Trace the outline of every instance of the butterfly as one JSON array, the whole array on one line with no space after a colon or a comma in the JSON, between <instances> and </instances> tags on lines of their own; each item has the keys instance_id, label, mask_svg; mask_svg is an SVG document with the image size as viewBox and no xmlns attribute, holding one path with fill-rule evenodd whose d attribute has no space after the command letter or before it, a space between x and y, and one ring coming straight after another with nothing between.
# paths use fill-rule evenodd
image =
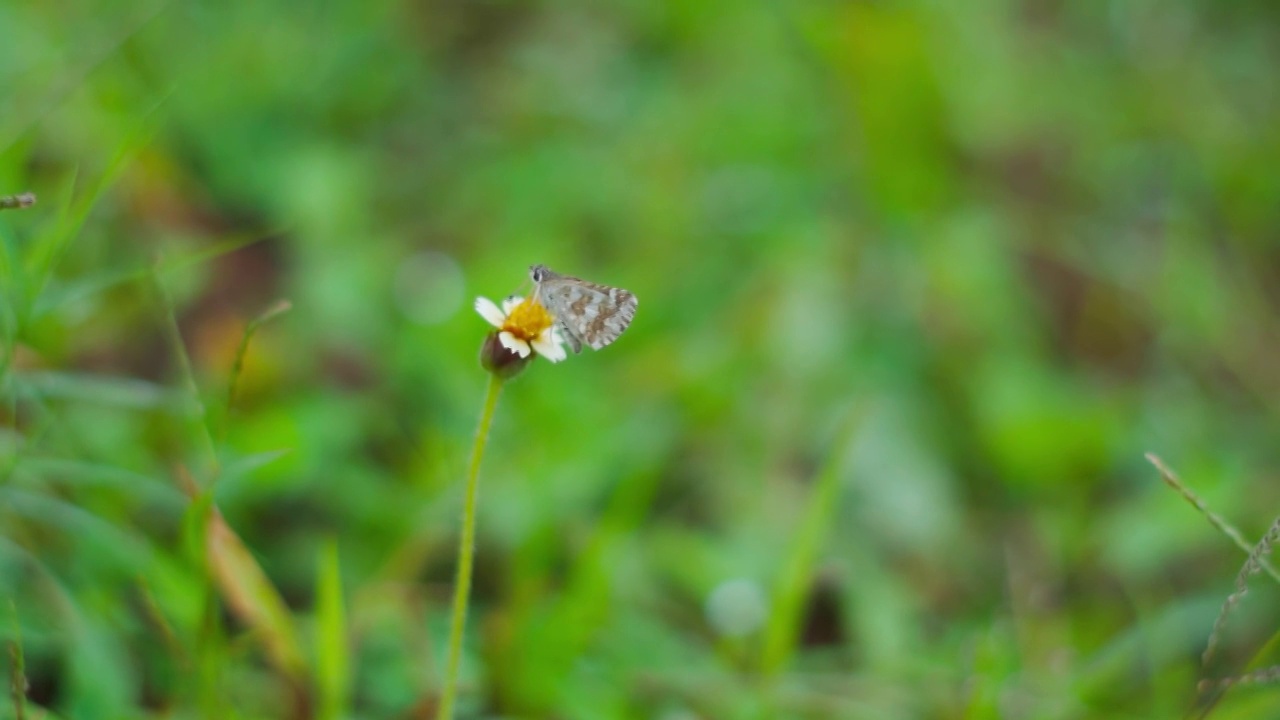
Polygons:
<instances>
[{"instance_id":1,"label":"butterfly","mask_svg":"<svg viewBox=\"0 0 1280 720\"><path fill-rule=\"evenodd\" d=\"M632 293L623 289L590 282L574 277L559 274L542 265L532 265L530 269L530 277L535 284L535 297L553 316L561 333L567 340L575 353L579 353L584 344L597 351L615 341L632 321L638 302Z\"/></svg>"}]
</instances>

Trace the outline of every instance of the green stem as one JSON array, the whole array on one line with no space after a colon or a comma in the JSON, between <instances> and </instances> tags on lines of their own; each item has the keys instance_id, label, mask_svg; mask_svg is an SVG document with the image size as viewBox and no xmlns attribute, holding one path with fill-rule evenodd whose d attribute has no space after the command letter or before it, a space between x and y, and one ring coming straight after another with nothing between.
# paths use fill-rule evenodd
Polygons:
<instances>
[{"instance_id":1,"label":"green stem","mask_svg":"<svg viewBox=\"0 0 1280 720\"><path fill-rule=\"evenodd\" d=\"M450 630L449 649L443 692L437 715L437 720L452 720L457 681L464 632L474 556L474 546L479 468L503 381L497 374L491 374L469 467L465 496L461 536L459 540L458 557Z\"/></svg>"}]
</instances>

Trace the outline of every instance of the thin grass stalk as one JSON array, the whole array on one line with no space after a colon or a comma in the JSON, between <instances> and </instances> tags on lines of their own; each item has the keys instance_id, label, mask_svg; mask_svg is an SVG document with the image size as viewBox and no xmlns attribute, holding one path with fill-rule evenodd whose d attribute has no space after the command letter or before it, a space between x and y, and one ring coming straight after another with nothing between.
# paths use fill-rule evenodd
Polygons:
<instances>
[{"instance_id":1,"label":"thin grass stalk","mask_svg":"<svg viewBox=\"0 0 1280 720\"><path fill-rule=\"evenodd\" d=\"M1280 666L1271 666L1260 670L1251 671L1241 675L1214 680L1205 680L1200 683L1199 688L1202 692L1216 689L1222 691L1235 687L1252 685L1273 684L1280 681Z\"/></svg>"},{"instance_id":2,"label":"thin grass stalk","mask_svg":"<svg viewBox=\"0 0 1280 720\"><path fill-rule=\"evenodd\" d=\"M292 307L291 302L287 300L280 300L249 323L243 333L235 355L228 383L228 389L223 420L221 424L218 438L220 442L224 441L228 432L239 379L242 373L250 341L260 326L277 316L289 311Z\"/></svg>"},{"instance_id":3,"label":"thin grass stalk","mask_svg":"<svg viewBox=\"0 0 1280 720\"><path fill-rule=\"evenodd\" d=\"M1146 453L1145 457L1159 472L1164 482L1177 492L1200 512L1212 526L1228 538L1240 549L1248 555L1252 555L1255 547L1245 540L1240 531L1220 516L1209 509L1206 503L1181 481L1175 473L1154 453ZM1280 584L1280 573L1263 557L1260 561L1260 567L1274 580Z\"/></svg>"},{"instance_id":4,"label":"thin grass stalk","mask_svg":"<svg viewBox=\"0 0 1280 720\"><path fill-rule=\"evenodd\" d=\"M1262 564L1274 545L1280 538L1280 518L1277 519L1258 544L1252 551L1237 575L1234 592L1226 598L1215 622L1202 657L1202 666L1206 668L1212 659L1226 622L1232 610L1248 592L1248 581L1251 576L1260 572Z\"/></svg>"},{"instance_id":5,"label":"thin grass stalk","mask_svg":"<svg viewBox=\"0 0 1280 720\"><path fill-rule=\"evenodd\" d=\"M1264 571L1274 579L1280 582L1280 576L1267 559L1276 543L1280 541L1280 518L1276 519L1258 543L1250 546L1239 531L1220 516L1210 510L1206 503L1180 481L1176 474L1153 453L1147 453L1146 458L1160 473L1165 482L1191 504L1217 529L1229 538L1238 547L1249 554L1237 576L1233 591L1226 599L1214 623L1201 658L1202 669L1207 672L1221 638L1227 620L1233 610L1247 593L1249 577ZM1238 685L1254 685L1272 683L1280 679L1280 666L1258 668L1280 643L1278 632L1250 662L1248 671L1239 675L1215 679L1204 676L1196 686L1200 696L1195 717L1204 718L1210 714L1226 691Z\"/></svg>"},{"instance_id":6,"label":"thin grass stalk","mask_svg":"<svg viewBox=\"0 0 1280 720\"><path fill-rule=\"evenodd\" d=\"M27 687L27 679L25 673L25 663L21 642L21 628L17 615L16 604L10 599L10 610L13 617L14 638L9 642L10 668L10 683L15 720L26 720L25 706Z\"/></svg>"},{"instance_id":7,"label":"thin grass stalk","mask_svg":"<svg viewBox=\"0 0 1280 720\"><path fill-rule=\"evenodd\" d=\"M482 412L470 461L466 486L452 609L445 681L436 720L451 720L457 693L457 682L474 558L474 548L479 470L503 381L498 374L492 373L489 379Z\"/></svg>"},{"instance_id":8,"label":"thin grass stalk","mask_svg":"<svg viewBox=\"0 0 1280 720\"><path fill-rule=\"evenodd\" d=\"M220 474L220 462L212 431L210 427L207 407L195 379L195 374L187 352L178 323L175 307L172 298L159 273L160 264L158 258L154 264L151 279L164 321L164 335L178 364L180 378L196 409L192 430L202 443L210 465L207 476L209 486Z\"/></svg>"}]
</instances>

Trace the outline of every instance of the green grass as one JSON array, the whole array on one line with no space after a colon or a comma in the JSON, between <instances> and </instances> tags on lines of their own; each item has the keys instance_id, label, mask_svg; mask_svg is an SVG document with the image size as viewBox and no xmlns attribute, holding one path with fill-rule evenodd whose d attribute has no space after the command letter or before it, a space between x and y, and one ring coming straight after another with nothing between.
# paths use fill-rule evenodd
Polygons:
<instances>
[{"instance_id":1,"label":"green grass","mask_svg":"<svg viewBox=\"0 0 1280 720\"><path fill-rule=\"evenodd\" d=\"M588 719L1273 717L1277 578L1265 538L1280 512L1276 473L1280 96L1272 91L1280 17L1271 3L816 2L576 3L99 3L0 5L0 598L9 694L0 718L431 718L442 701L467 461L487 378L476 359L487 328L471 301L525 291L531 263L633 290L641 303L633 326L607 350L534 365L505 387L484 461L455 717Z\"/></svg>"}]
</instances>

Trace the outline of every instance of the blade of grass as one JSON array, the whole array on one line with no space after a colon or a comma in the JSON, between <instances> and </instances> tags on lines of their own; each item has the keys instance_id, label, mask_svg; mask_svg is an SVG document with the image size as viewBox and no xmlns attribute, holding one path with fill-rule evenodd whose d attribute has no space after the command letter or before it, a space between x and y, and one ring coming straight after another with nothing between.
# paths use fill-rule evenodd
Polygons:
<instances>
[{"instance_id":1,"label":"blade of grass","mask_svg":"<svg viewBox=\"0 0 1280 720\"><path fill-rule=\"evenodd\" d=\"M219 440L224 440L230 424L231 411L234 406L235 394L238 380L243 370L243 365L250 341L260 326L274 318L287 312L292 308L291 303L287 300L279 300L247 325L236 352L229 380L224 418L219 435Z\"/></svg>"},{"instance_id":2,"label":"blade of grass","mask_svg":"<svg viewBox=\"0 0 1280 720\"><path fill-rule=\"evenodd\" d=\"M200 393L177 321L176 311L170 295L156 269L158 261L151 272L151 279L163 317L165 335L171 350L178 364L182 382L190 398L195 404L196 410L191 431L200 441L206 454L209 465L207 477L210 486L216 481L220 470L220 463L212 431L209 424L207 408Z\"/></svg>"},{"instance_id":3,"label":"blade of grass","mask_svg":"<svg viewBox=\"0 0 1280 720\"><path fill-rule=\"evenodd\" d=\"M205 590L205 612L197 645L198 670L197 677L198 703L205 718L216 718L224 714L218 689L225 664L225 646L216 597L223 597L234 613L262 637L268 658L290 684L296 702L302 708L306 666L287 607L277 590L235 532L227 525L214 503L212 492L213 484L221 475L221 467L206 406L201 397L177 321L173 303L161 276L162 263L157 259L149 273L164 317L166 335L179 366L184 385L198 408L198 424L193 430L202 441L211 463L208 486L204 489L182 466L177 469L177 478L182 488L193 500L187 519L185 536L189 549L212 582ZM242 339L231 381L232 389L249 339L260 324L288 309L287 304L278 303L251 324ZM271 461L278 453L265 453L249 460Z\"/></svg>"},{"instance_id":4,"label":"blade of grass","mask_svg":"<svg viewBox=\"0 0 1280 720\"><path fill-rule=\"evenodd\" d=\"M24 720L27 686L27 682L21 637L21 628L18 619L16 605L10 600L10 611L13 622L13 639L9 644L10 666L10 686L15 718L19 720Z\"/></svg>"},{"instance_id":5,"label":"blade of grass","mask_svg":"<svg viewBox=\"0 0 1280 720\"><path fill-rule=\"evenodd\" d=\"M10 368L13 363L21 325L20 319L26 316L26 303L25 274L19 271L21 263L16 259L20 257L19 244L6 232L0 232L0 333L3 343L0 355L0 379L6 379ZM6 230L0 225L0 231Z\"/></svg>"},{"instance_id":6,"label":"blade of grass","mask_svg":"<svg viewBox=\"0 0 1280 720\"><path fill-rule=\"evenodd\" d=\"M178 466L173 474L179 487L191 500L182 521L182 546L184 555L190 565L199 569L199 590L201 597L201 610L194 652L196 671L190 679L201 716L207 720L216 720L227 715L219 690L227 656L218 595L205 550L213 499L211 492L201 490L185 468Z\"/></svg>"},{"instance_id":7,"label":"blade of grass","mask_svg":"<svg viewBox=\"0 0 1280 720\"><path fill-rule=\"evenodd\" d=\"M265 451L240 457L227 457L218 480L218 486L219 492L226 492L228 484L233 486L242 481L247 481L255 470L266 466L292 452L288 447L284 449Z\"/></svg>"},{"instance_id":8,"label":"blade of grass","mask_svg":"<svg viewBox=\"0 0 1280 720\"><path fill-rule=\"evenodd\" d=\"M210 591L206 596L198 636L196 652L197 660L197 673L195 678L197 702L201 716L208 720L220 720L228 715L227 703L220 692L224 670L228 665L228 656L220 607L216 593Z\"/></svg>"},{"instance_id":9,"label":"blade of grass","mask_svg":"<svg viewBox=\"0 0 1280 720\"><path fill-rule=\"evenodd\" d=\"M86 543L92 543L95 548L131 574L145 572L154 557L154 548L146 538L83 508L55 497L24 490L10 486L0 487L0 504L12 511L16 516L62 530Z\"/></svg>"},{"instance_id":10,"label":"blade of grass","mask_svg":"<svg viewBox=\"0 0 1280 720\"><path fill-rule=\"evenodd\" d=\"M840 487L840 473L845 456L860 424L861 414L857 412L839 432L815 481L806 510L783 570L776 584L773 595L773 610L765 626L760 665L765 676L775 676L788 665L795 651L815 561L835 513Z\"/></svg>"},{"instance_id":11,"label":"blade of grass","mask_svg":"<svg viewBox=\"0 0 1280 720\"><path fill-rule=\"evenodd\" d=\"M37 298L41 295L45 280L44 266L54 247L58 246L74 222L77 207L75 194L80 175L80 169L77 165L72 167L68 176L61 181L55 202L54 220L51 225L34 240L19 256L15 274L21 278L21 288L24 294L20 299L23 313L19 319L19 325L26 325L29 321L30 309L35 306Z\"/></svg>"},{"instance_id":12,"label":"blade of grass","mask_svg":"<svg viewBox=\"0 0 1280 720\"><path fill-rule=\"evenodd\" d=\"M289 679L300 687L305 678L306 665L288 609L279 593L241 539L225 521L215 507L211 507L206 530L206 551L211 572L224 598L234 613L249 626L261 634L268 656L276 667Z\"/></svg>"},{"instance_id":13,"label":"blade of grass","mask_svg":"<svg viewBox=\"0 0 1280 720\"><path fill-rule=\"evenodd\" d=\"M334 720L345 716L348 702L349 675L347 633L338 547L336 541L330 539L321 552L316 593L318 599L317 616L318 627L316 680L319 687L320 703L318 717L324 720Z\"/></svg>"},{"instance_id":14,"label":"blade of grass","mask_svg":"<svg viewBox=\"0 0 1280 720\"><path fill-rule=\"evenodd\" d=\"M119 660L125 652L125 637L113 631L105 616L105 612L88 603L77 604L69 596L60 603L62 612L61 624L65 629L71 642L63 659L68 680L66 714L71 717L122 717L129 705L131 689L137 679L132 666Z\"/></svg>"},{"instance_id":15,"label":"blade of grass","mask_svg":"<svg viewBox=\"0 0 1280 720\"><path fill-rule=\"evenodd\" d=\"M114 33L109 30L103 30L98 34L108 39L97 46L97 50L85 59L74 58L72 62L64 64L63 75L46 84L47 94L42 98L23 103L17 107L20 112L6 112L0 121L0 150L7 150L26 132L57 107L73 93L83 88L91 74L110 59L133 37L170 5L169 0L163 0L152 7L139 12L137 16L127 21Z\"/></svg>"},{"instance_id":16,"label":"blade of grass","mask_svg":"<svg viewBox=\"0 0 1280 720\"><path fill-rule=\"evenodd\" d=\"M86 648L84 643L86 631L93 633L94 623L86 623L85 610L78 604L76 596L40 558L23 547L0 536L0 547L23 559L32 572L27 577L23 588L38 593L40 610L54 614L57 618L44 633L46 643L72 644L67 660L65 680L60 689L60 706L80 705L69 710L69 717L94 716L123 716L111 707L110 697L114 689L126 687L127 683L119 682L117 667L99 668L96 674L86 671L94 663L92 643ZM75 713L86 705L84 698L86 689L99 700L107 700L93 705L94 712ZM43 720L52 720L61 717L44 708L39 708L34 716ZM22 688L26 689L25 662L23 658ZM12 640L20 640L21 636L15 634ZM85 688L96 683L97 688ZM15 612L15 623L20 623ZM25 708L26 697L21 698Z\"/></svg>"},{"instance_id":17,"label":"blade of grass","mask_svg":"<svg viewBox=\"0 0 1280 720\"><path fill-rule=\"evenodd\" d=\"M182 645L174 631L172 626L158 602L145 575L138 575L136 582L143 604L146 617L152 622L176 664L186 672L190 669L190 659L186 650Z\"/></svg>"},{"instance_id":18,"label":"blade of grass","mask_svg":"<svg viewBox=\"0 0 1280 720\"><path fill-rule=\"evenodd\" d=\"M73 281L48 290L36 299L32 312L33 316L37 318L67 304L82 300L124 284L149 279L155 272L162 276L198 265L263 241L279 236L282 232L277 230L250 234L237 235L214 243L210 246L172 260L162 260L158 265L150 264L139 267L130 267L102 272L88 278Z\"/></svg>"},{"instance_id":19,"label":"blade of grass","mask_svg":"<svg viewBox=\"0 0 1280 720\"><path fill-rule=\"evenodd\" d=\"M52 231L45 234L32 247L26 259L26 264L31 278L28 297L30 307L36 307L54 271L70 244L79 234L99 200L116 182L138 153L149 144L166 120L160 110L168 100L169 92L167 92L142 112L137 122L117 148L106 168L85 194L76 200L75 190L78 167L67 185L66 197L56 225Z\"/></svg>"},{"instance_id":20,"label":"blade of grass","mask_svg":"<svg viewBox=\"0 0 1280 720\"><path fill-rule=\"evenodd\" d=\"M148 143L159 126L156 116L158 105L151 108L137 130L122 143L106 169L85 195L73 200L74 181L69 191L66 205L55 230L42 236L33 246L27 258L27 269L33 281L29 290L32 305L43 291L59 261L72 240L78 235L98 201L119 177L137 152Z\"/></svg>"},{"instance_id":21,"label":"blade of grass","mask_svg":"<svg viewBox=\"0 0 1280 720\"><path fill-rule=\"evenodd\" d=\"M40 573L31 578L39 592L41 610L50 614L50 620L57 629L60 645L67 648L61 659L62 669L58 706L70 717L123 717L125 708L129 703L128 695L134 679L132 665L115 661L124 653L120 636L107 631L111 625L106 616L119 611L119 605L111 608L112 603L82 603L76 593L40 564L35 564Z\"/></svg>"}]
</instances>

